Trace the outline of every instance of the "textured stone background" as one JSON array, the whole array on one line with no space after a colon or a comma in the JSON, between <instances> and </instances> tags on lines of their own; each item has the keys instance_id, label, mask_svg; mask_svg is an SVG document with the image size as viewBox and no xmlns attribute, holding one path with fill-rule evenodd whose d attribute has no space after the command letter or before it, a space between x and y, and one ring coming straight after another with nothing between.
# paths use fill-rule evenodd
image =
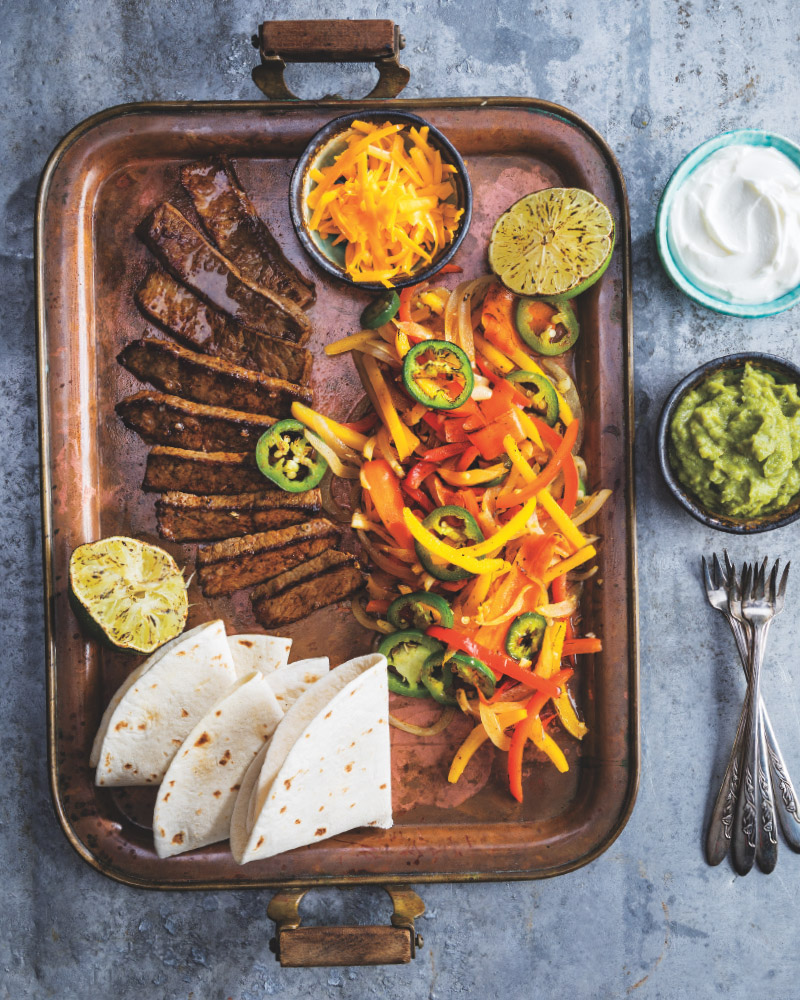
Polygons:
<instances>
[{"instance_id":1,"label":"textured stone background","mask_svg":"<svg viewBox=\"0 0 800 1000\"><path fill-rule=\"evenodd\" d=\"M254 1000L263 996L451 998L457 996L616 998L750 997L789 1000L798 996L797 900L800 889L800 860L784 848L775 874L737 879L727 864L711 871L701 857L700 837L709 795L719 778L742 692L725 626L701 602L696 573L698 554L724 542L673 507L657 477L652 458L653 426L662 400L678 378L702 361L739 349L764 348L797 358L796 313L770 321L727 320L693 306L669 285L656 259L652 233L657 200L672 168L696 143L719 131L741 126L765 127L800 140L797 94L800 50L796 4L789 0L743 3L642 0L551 2L444 0L439 2L272 4L250 0L90 0L47 3L6 0L0 7L2 296L0 300L0 424L4 454L0 468L0 644L2 648L0 850L3 889L0 922L0 997L98 1000L149 997ZM258 22L268 16L393 17L405 32L412 81L406 95L533 95L569 105L608 138L628 181L633 226L641 626L643 770L638 805L626 829L607 854L586 869L545 883L425 886L424 948L412 966L397 968L283 971L266 950L271 931L264 892L161 894L127 889L96 874L73 854L53 818L46 777L36 412L32 227L37 178L55 142L81 119L109 105L144 99L255 98L249 72L257 57L248 41ZM795 684L800 678L794 635L800 584L795 576L789 612L774 627L765 690L789 765L800 779L800 731ZM364 923L387 910L377 891L315 893L305 907L310 919ZM354 96L367 91L370 70L293 68L289 78L306 98L339 89ZM734 555L797 555L797 527L766 535L757 544L728 540Z\"/></svg>"}]
</instances>

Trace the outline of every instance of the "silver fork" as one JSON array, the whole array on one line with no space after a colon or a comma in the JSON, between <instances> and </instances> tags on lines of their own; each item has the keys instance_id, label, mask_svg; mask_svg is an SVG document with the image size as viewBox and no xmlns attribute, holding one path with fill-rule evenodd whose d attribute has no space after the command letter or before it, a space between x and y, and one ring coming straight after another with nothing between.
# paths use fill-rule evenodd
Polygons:
<instances>
[{"instance_id":1,"label":"silver fork","mask_svg":"<svg viewBox=\"0 0 800 1000\"><path fill-rule=\"evenodd\" d=\"M775 564L767 582L766 561L759 567L754 567L752 573L744 573L741 584L741 608L731 605L732 614L751 625L750 655L751 671L746 699L743 707L744 731L740 761L740 784L732 836L732 853L734 868L742 876L750 871L757 856L762 870L768 872L774 869L777 858L776 814L768 768L764 732L760 722L760 680L768 630L775 616L783 610L789 565L785 569L778 584L779 560Z\"/></svg>"},{"instance_id":2,"label":"silver fork","mask_svg":"<svg viewBox=\"0 0 800 1000\"><path fill-rule=\"evenodd\" d=\"M749 652L751 639L749 622L741 617L740 596L736 591L737 580L735 567L725 550L723 570L715 554L710 568L703 557L703 571L707 597L712 606L723 613L733 632L742 666L748 679L750 673ZM764 746L773 783L776 811L785 839L792 850L800 852L800 802L790 777L762 698L760 705L761 721L764 728ZM732 753L709 824L706 843L706 855L710 864L720 864L729 847L738 782L738 760L740 756L743 716L737 732ZM731 603L740 616L733 615ZM762 764L765 775L767 766Z\"/></svg>"}]
</instances>

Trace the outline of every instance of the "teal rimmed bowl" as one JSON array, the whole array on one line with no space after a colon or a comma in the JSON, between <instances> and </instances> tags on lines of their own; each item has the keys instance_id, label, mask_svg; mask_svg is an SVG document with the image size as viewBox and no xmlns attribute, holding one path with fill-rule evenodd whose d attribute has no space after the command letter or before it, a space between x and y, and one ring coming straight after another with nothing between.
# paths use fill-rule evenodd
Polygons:
<instances>
[{"instance_id":1,"label":"teal rimmed bowl","mask_svg":"<svg viewBox=\"0 0 800 1000\"><path fill-rule=\"evenodd\" d=\"M719 297L698 285L682 268L677 254L673 252L669 236L669 215L678 190L696 169L713 153L720 149L734 145L744 145L773 148L782 153L800 169L800 146L780 135L757 129L737 129L720 134L706 141L693 150L677 167L663 191L656 216L655 231L657 250L664 269L676 287L694 301L718 313L748 318L772 316L795 306L800 300L800 285L776 299L762 303L742 303Z\"/></svg>"}]
</instances>

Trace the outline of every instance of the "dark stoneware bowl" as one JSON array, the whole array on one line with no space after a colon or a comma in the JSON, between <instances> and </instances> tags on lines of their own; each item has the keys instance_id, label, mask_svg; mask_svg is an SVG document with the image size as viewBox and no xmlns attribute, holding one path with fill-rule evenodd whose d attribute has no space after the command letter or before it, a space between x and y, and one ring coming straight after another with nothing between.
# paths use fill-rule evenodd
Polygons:
<instances>
[{"instance_id":1,"label":"dark stoneware bowl","mask_svg":"<svg viewBox=\"0 0 800 1000\"><path fill-rule=\"evenodd\" d=\"M310 170L315 167L322 168L329 166L346 147L346 138L354 120L408 124L420 128L426 125L429 129L428 142L441 153L443 163L454 165L457 173L451 174L456 194L450 199L456 206L464 210L453 240L436 254L431 263L419 266L411 275L395 279L394 286L400 288L426 280L452 259L469 229L472 212L472 190L466 167L462 158L450 141L435 127L417 115L387 109L364 111L334 119L316 133L299 159L292 174L289 197L291 217L300 242L315 262L330 275L358 288L370 291L386 291L381 283L353 281L344 268L345 242L334 246L332 237L324 238L309 229L308 225L311 215L305 204L305 198L314 185L310 177Z\"/></svg>"},{"instance_id":2,"label":"dark stoneware bowl","mask_svg":"<svg viewBox=\"0 0 800 1000\"><path fill-rule=\"evenodd\" d=\"M785 526L800 518L800 494L794 497L788 505L772 513L759 518L737 519L710 510L681 483L674 471L670 459L669 430L673 415L684 394L713 373L721 369L740 368L747 362L777 375L781 375L800 386L800 367L784 359L760 352L746 352L731 355L710 361L696 369L679 382L665 402L659 420L656 445L659 465L666 484L675 499L697 520L708 527L736 534L753 534Z\"/></svg>"}]
</instances>

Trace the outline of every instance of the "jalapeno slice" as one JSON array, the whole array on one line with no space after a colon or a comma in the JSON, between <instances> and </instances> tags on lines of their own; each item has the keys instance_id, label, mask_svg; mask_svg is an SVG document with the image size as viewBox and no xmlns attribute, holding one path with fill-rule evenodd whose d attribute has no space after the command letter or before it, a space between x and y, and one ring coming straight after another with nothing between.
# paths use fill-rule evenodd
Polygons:
<instances>
[{"instance_id":1,"label":"jalapeno slice","mask_svg":"<svg viewBox=\"0 0 800 1000\"><path fill-rule=\"evenodd\" d=\"M385 637L379 645L378 652L386 657L388 664L388 684L390 691L410 697L422 698L430 696L428 690L421 682L420 677L424 663L431 654L443 651L443 644L417 630L404 630Z\"/></svg>"},{"instance_id":2,"label":"jalapeno slice","mask_svg":"<svg viewBox=\"0 0 800 1000\"><path fill-rule=\"evenodd\" d=\"M579 325L573 304L570 300L549 297L540 299L521 298L517 306L516 317L516 327L524 341L538 353L547 356L554 356L564 353L574 345L579 335Z\"/></svg>"},{"instance_id":3,"label":"jalapeno slice","mask_svg":"<svg viewBox=\"0 0 800 1000\"><path fill-rule=\"evenodd\" d=\"M444 650L427 657L422 669L421 680L433 698L443 704L453 704L457 702L454 683L455 677L478 690L487 698L493 696L496 686L496 679L493 673L482 661L458 651L444 660Z\"/></svg>"},{"instance_id":4,"label":"jalapeno slice","mask_svg":"<svg viewBox=\"0 0 800 1000\"><path fill-rule=\"evenodd\" d=\"M555 387L549 378L541 374L525 371L515 371L507 376L508 381L518 384L529 400L531 408L551 427L555 425L558 419L559 411L558 396Z\"/></svg>"},{"instance_id":5,"label":"jalapeno slice","mask_svg":"<svg viewBox=\"0 0 800 1000\"><path fill-rule=\"evenodd\" d=\"M369 329L376 329L393 319L400 307L400 298L396 291L391 290L372 301L362 312L360 320L362 328Z\"/></svg>"},{"instance_id":6,"label":"jalapeno slice","mask_svg":"<svg viewBox=\"0 0 800 1000\"><path fill-rule=\"evenodd\" d=\"M405 388L416 401L435 409L454 409L464 404L470 397L474 387L474 377L469 359L463 350L455 344L445 341L427 340L414 345L404 357L402 375Z\"/></svg>"},{"instance_id":7,"label":"jalapeno slice","mask_svg":"<svg viewBox=\"0 0 800 1000\"><path fill-rule=\"evenodd\" d=\"M484 695L488 699L494 694L496 686L496 677L490 668L480 660L459 651L447 661L451 665L451 669L458 678L474 687Z\"/></svg>"},{"instance_id":8,"label":"jalapeno slice","mask_svg":"<svg viewBox=\"0 0 800 1000\"><path fill-rule=\"evenodd\" d=\"M255 455L260 472L282 489L289 492L302 492L318 486L328 467L326 460L316 452L308 440L302 423L293 419L286 419L275 424L258 439Z\"/></svg>"},{"instance_id":9,"label":"jalapeno slice","mask_svg":"<svg viewBox=\"0 0 800 1000\"><path fill-rule=\"evenodd\" d=\"M506 652L516 660L532 660L541 647L547 623L545 618L534 612L528 612L520 615L514 619L507 633L505 643Z\"/></svg>"},{"instance_id":10,"label":"jalapeno slice","mask_svg":"<svg viewBox=\"0 0 800 1000\"><path fill-rule=\"evenodd\" d=\"M429 694L433 699L442 704L458 704L455 696L453 672L450 659L444 665L444 649L432 654L425 660L420 677L422 683Z\"/></svg>"},{"instance_id":11,"label":"jalapeno slice","mask_svg":"<svg viewBox=\"0 0 800 1000\"><path fill-rule=\"evenodd\" d=\"M422 591L398 597L390 605L387 612L388 621L398 629L415 629L424 630L433 625L452 627L454 619L450 606L444 598L436 594Z\"/></svg>"},{"instance_id":12,"label":"jalapeno slice","mask_svg":"<svg viewBox=\"0 0 800 1000\"><path fill-rule=\"evenodd\" d=\"M462 507L455 505L447 505L434 509L423 521L423 526L452 546L458 548L484 541L483 533L472 515ZM469 572L450 563L444 563L422 546L419 542L415 541L415 550L420 561L428 573L438 579L445 581L455 581L466 579L470 576Z\"/></svg>"}]
</instances>

